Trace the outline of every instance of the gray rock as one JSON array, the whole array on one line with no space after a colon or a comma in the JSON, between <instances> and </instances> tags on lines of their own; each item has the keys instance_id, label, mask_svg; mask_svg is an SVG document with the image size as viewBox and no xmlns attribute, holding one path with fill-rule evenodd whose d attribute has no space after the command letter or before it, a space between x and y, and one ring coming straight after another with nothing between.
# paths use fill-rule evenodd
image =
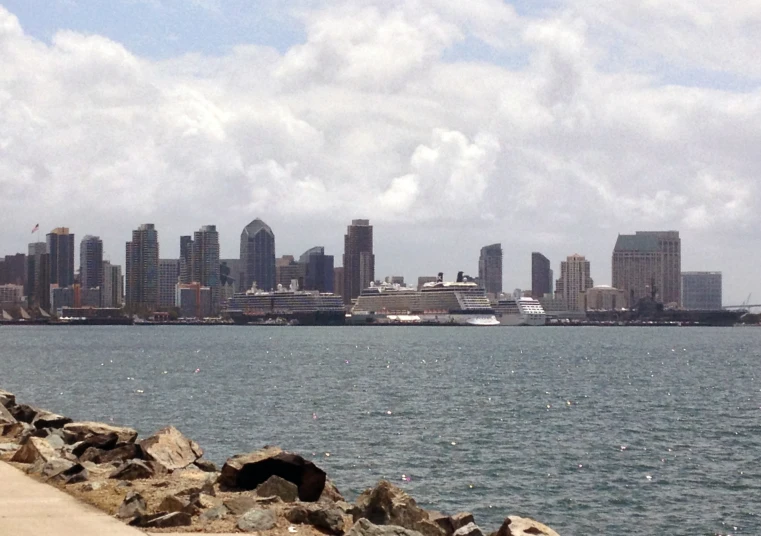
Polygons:
<instances>
[{"instance_id":1,"label":"gray rock","mask_svg":"<svg viewBox=\"0 0 761 536\"><path fill-rule=\"evenodd\" d=\"M164 512L152 515L139 516L129 523L129 525L145 528L168 528L184 526L190 526L192 523L192 518L189 514L181 512L163 513Z\"/></svg>"},{"instance_id":2,"label":"gray rock","mask_svg":"<svg viewBox=\"0 0 761 536\"><path fill-rule=\"evenodd\" d=\"M56 479L61 480L67 485L70 485L85 482L89 479L89 471L81 464L77 463L70 468L57 475Z\"/></svg>"},{"instance_id":3,"label":"gray rock","mask_svg":"<svg viewBox=\"0 0 761 536\"><path fill-rule=\"evenodd\" d=\"M285 512L286 519L292 523L299 524L309 524L323 531L331 534L340 535L344 534L344 526L343 511L338 507L331 503L312 503L310 504L298 504Z\"/></svg>"},{"instance_id":4,"label":"gray rock","mask_svg":"<svg viewBox=\"0 0 761 536\"><path fill-rule=\"evenodd\" d=\"M71 418L66 417L44 410L40 410L36 415L31 424L37 428L37 429L52 428L58 429L72 422Z\"/></svg>"},{"instance_id":5,"label":"gray rock","mask_svg":"<svg viewBox=\"0 0 761 536\"><path fill-rule=\"evenodd\" d=\"M132 491L127 493L126 497L121 504L116 515L122 519L131 519L140 516L144 516L147 512L147 505L145 499L137 492Z\"/></svg>"},{"instance_id":6,"label":"gray rock","mask_svg":"<svg viewBox=\"0 0 761 536\"><path fill-rule=\"evenodd\" d=\"M14 455L10 460L13 462L33 464L37 462L45 463L59 456L50 444L44 439L35 437L31 437Z\"/></svg>"},{"instance_id":7,"label":"gray rock","mask_svg":"<svg viewBox=\"0 0 761 536\"><path fill-rule=\"evenodd\" d=\"M206 480L200 487L196 486L182 490L176 495L190 495L203 494L211 496L216 496L216 493L213 480Z\"/></svg>"},{"instance_id":8,"label":"gray rock","mask_svg":"<svg viewBox=\"0 0 761 536\"><path fill-rule=\"evenodd\" d=\"M255 489L255 493L260 497L270 497L275 496L280 498L285 502L295 502L298 498L298 487L294 484L278 476L273 475Z\"/></svg>"},{"instance_id":9,"label":"gray rock","mask_svg":"<svg viewBox=\"0 0 761 536\"><path fill-rule=\"evenodd\" d=\"M45 438L50 446L55 449L62 449L65 445L64 441L59 435L55 434L48 434Z\"/></svg>"},{"instance_id":10,"label":"gray rock","mask_svg":"<svg viewBox=\"0 0 761 536\"><path fill-rule=\"evenodd\" d=\"M444 530L446 536L452 536L459 529L471 523L474 523L474 516L470 513L464 512L455 514L451 516L446 515L439 512L429 512L429 520L436 524Z\"/></svg>"},{"instance_id":11,"label":"gray rock","mask_svg":"<svg viewBox=\"0 0 761 536\"><path fill-rule=\"evenodd\" d=\"M211 508L201 513L200 519L204 521L213 521L217 520L222 519L227 516L229 510L223 505Z\"/></svg>"},{"instance_id":12,"label":"gray rock","mask_svg":"<svg viewBox=\"0 0 761 536\"><path fill-rule=\"evenodd\" d=\"M94 422L74 422L63 426L64 439L70 444L85 440L92 436L116 433L119 443L134 443L138 435L137 431L131 428L114 426L102 423Z\"/></svg>"},{"instance_id":13,"label":"gray rock","mask_svg":"<svg viewBox=\"0 0 761 536\"><path fill-rule=\"evenodd\" d=\"M495 534L498 536L527 536L531 535L538 536L559 536L557 532L543 524L529 518L524 518L516 516L510 516L504 520L502 525Z\"/></svg>"},{"instance_id":14,"label":"gray rock","mask_svg":"<svg viewBox=\"0 0 761 536\"><path fill-rule=\"evenodd\" d=\"M123 480L129 480L146 479L154 477L157 474L155 468L150 464L141 460L128 460L113 471L109 478Z\"/></svg>"},{"instance_id":15,"label":"gray rock","mask_svg":"<svg viewBox=\"0 0 761 536\"><path fill-rule=\"evenodd\" d=\"M224 501L224 506L234 515L241 515L257 507L257 502L251 497L245 495Z\"/></svg>"},{"instance_id":16,"label":"gray rock","mask_svg":"<svg viewBox=\"0 0 761 536\"><path fill-rule=\"evenodd\" d=\"M73 462L59 458L54 458L45 463L41 470L41 476L48 478L52 478L74 466Z\"/></svg>"},{"instance_id":17,"label":"gray rock","mask_svg":"<svg viewBox=\"0 0 761 536\"><path fill-rule=\"evenodd\" d=\"M255 509L247 512L238 519L237 528L245 532L256 532L270 530L276 525L276 517L274 512L270 510Z\"/></svg>"},{"instance_id":18,"label":"gray rock","mask_svg":"<svg viewBox=\"0 0 761 536\"><path fill-rule=\"evenodd\" d=\"M253 490L272 476L276 475L297 485L300 501L311 502L319 500L325 486L326 476L324 471L311 462L298 455L285 452L276 447L267 447L265 449L247 454L236 455L226 461L221 471L218 484L226 489L234 489Z\"/></svg>"},{"instance_id":19,"label":"gray rock","mask_svg":"<svg viewBox=\"0 0 761 536\"><path fill-rule=\"evenodd\" d=\"M471 522L464 526L458 529L454 532L454 536L485 536L481 530L478 526Z\"/></svg>"},{"instance_id":20,"label":"gray rock","mask_svg":"<svg viewBox=\"0 0 761 536\"><path fill-rule=\"evenodd\" d=\"M102 451L107 451L113 449L116 445L118 441L118 435L114 432L106 434L101 434L93 435L79 442L71 451L78 457L81 457L88 449L93 448Z\"/></svg>"},{"instance_id":21,"label":"gray rock","mask_svg":"<svg viewBox=\"0 0 761 536\"><path fill-rule=\"evenodd\" d=\"M16 404L16 396L11 393L7 391L0 389L0 405L7 408Z\"/></svg>"},{"instance_id":22,"label":"gray rock","mask_svg":"<svg viewBox=\"0 0 761 536\"><path fill-rule=\"evenodd\" d=\"M200 499L200 495L185 496L167 495L161 502L158 508L160 511L169 512L184 512L191 515L191 516L199 514L201 510Z\"/></svg>"},{"instance_id":23,"label":"gray rock","mask_svg":"<svg viewBox=\"0 0 761 536\"><path fill-rule=\"evenodd\" d=\"M364 518L359 518L345 536L423 536L419 532L394 525L379 526L372 523Z\"/></svg>"},{"instance_id":24,"label":"gray rock","mask_svg":"<svg viewBox=\"0 0 761 536\"><path fill-rule=\"evenodd\" d=\"M187 467L195 462L203 455L203 451L198 444L186 437L174 427L170 426L161 430L152 436L140 442L140 446L146 460L154 461L159 466L169 472Z\"/></svg>"}]
</instances>

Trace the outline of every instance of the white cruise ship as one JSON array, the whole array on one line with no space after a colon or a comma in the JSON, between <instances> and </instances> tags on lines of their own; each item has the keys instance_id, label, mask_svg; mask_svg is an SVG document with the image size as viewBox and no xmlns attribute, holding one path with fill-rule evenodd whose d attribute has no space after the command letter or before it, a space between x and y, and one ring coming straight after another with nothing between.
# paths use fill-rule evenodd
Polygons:
<instances>
[{"instance_id":1,"label":"white cruise ship","mask_svg":"<svg viewBox=\"0 0 761 536\"><path fill-rule=\"evenodd\" d=\"M516 295L512 296L504 296L498 300L494 308L497 317L501 325L506 326L542 326L546 324L546 313L539 301L533 298Z\"/></svg>"},{"instance_id":2,"label":"white cruise ship","mask_svg":"<svg viewBox=\"0 0 761 536\"><path fill-rule=\"evenodd\" d=\"M455 282L444 282L442 273L436 282L426 283L420 290L388 284L370 287L362 291L346 321L356 324L381 324L498 326L499 322L483 288L479 287L476 283L463 280L462 271Z\"/></svg>"}]
</instances>

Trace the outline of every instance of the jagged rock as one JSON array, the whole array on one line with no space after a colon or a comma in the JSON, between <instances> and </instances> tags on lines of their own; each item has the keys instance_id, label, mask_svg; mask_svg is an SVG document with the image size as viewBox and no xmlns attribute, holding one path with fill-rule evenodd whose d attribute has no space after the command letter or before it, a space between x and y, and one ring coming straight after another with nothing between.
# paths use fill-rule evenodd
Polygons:
<instances>
[{"instance_id":1,"label":"jagged rock","mask_svg":"<svg viewBox=\"0 0 761 536\"><path fill-rule=\"evenodd\" d=\"M193 441L186 437L174 427L170 426L161 430L152 436L140 442L141 449L146 459L154 462L169 472L187 467L192 464L203 455L203 450Z\"/></svg>"},{"instance_id":2,"label":"jagged rock","mask_svg":"<svg viewBox=\"0 0 761 536\"><path fill-rule=\"evenodd\" d=\"M345 535L348 536L423 536L419 532L394 525L379 526L372 523L364 518L360 518Z\"/></svg>"},{"instance_id":3,"label":"jagged rock","mask_svg":"<svg viewBox=\"0 0 761 536\"><path fill-rule=\"evenodd\" d=\"M240 496L224 501L224 506L234 515L241 515L257 507L257 503L251 496Z\"/></svg>"},{"instance_id":4,"label":"jagged rock","mask_svg":"<svg viewBox=\"0 0 761 536\"><path fill-rule=\"evenodd\" d=\"M238 489L253 490L272 476L276 475L298 486L298 494L301 501L313 502L319 500L325 485L326 477L325 472L309 461L298 455L285 452L276 447L267 447L265 449L247 454L238 455L228 459L222 469L219 479L220 486L230 489Z\"/></svg>"},{"instance_id":5,"label":"jagged rock","mask_svg":"<svg viewBox=\"0 0 761 536\"><path fill-rule=\"evenodd\" d=\"M144 516L147 512L147 505L145 499L137 492L132 491L127 493L117 512L116 516L122 519L131 519L140 516Z\"/></svg>"},{"instance_id":6,"label":"jagged rock","mask_svg":"<svg viewBox=\"0 0 761 536\"><path fill-rule=\"evenodd\" d=\"M0 404L0 424L13 424L18 422L8 410L4 405Z\"/></svg>"},{"instance_id":7,"label":"jagged rock","mask_svg":"<svg viewBox=\"0 0 761 536\"><path fill-rule=\"evenodd\" d=\"M335 505L345 514L350 516L354 519L359 519L361 516L361 512L358 506L352 503L349 503L345 501L336 501Z\"/></svg>"},{"instance_id":8,"label":"jagged rock","mask_svg":"<svg viewBox=\"0 0 761 536\"><path fill-rule=\"evenodd\" d=\"M285 513L286 519L292 523L303 524L309 524L323 531L340 536L344 533L344 526L343 511L335 505L328 503L317 503L315 504L300 504L293 507Z\"/></svg>"},{"instance_id":9,"label":"jagged rock","mask_svg":"<svg viewBox=\"0 0 761 536\"><path fill-rule=\"evenodd\" d=\"M7 391L0 389L0 405L6 408L16 405L16 399L15 395Z\"/></svg>"},{"instance_id":10,"label":"jagged rock","mask_svg":"<svg viewBox=\"0 0 761 536\"><path fill-rule=\"evenodd\" d=\"M41 470L41 476L48 478L52 478L75 465L73 462L59 458L53 458L45 463Z\"/></svg>"},{"instance_id":11,"label":"jagged rock","mask_svg":"<svg viewBox=\"0 0 761 536\"><path fill-rule=\"evenodd\" d=\"M81 441L72 449L72 453L78 457L82 456L88 449L92 448L104 451L110 450L114 448L119 440L118 435L114 432L106 434L97 434L89 437Z\"/></svg>"},{"instance_id":12,"label":"jagged rock","mask_svg":"<svg viewBox=\"0 0 761 536\"><path fill-rule=\"evenodd\" d=\"M367 490L358 497L357 504L359 511L358 517L365 518L372 523L378 525L396 525L419 532L426 536L445 536L446 532L441 526L430 520L428 512L418 506L413 498L399 488L387 481L382 480L372 489Z\"/></svg>"},{"instance_id":13,"label":"jagged rock","mask_svg":"<svg viewBox=\"0 0 761 536\"><path fill-rule=\"evenodd\" d=\"M99 465L92 462L85 461L80 463L88 472L94 479L107 478L114 471L115 467L109 464L103 465Z\"/></svg>"},{"instance_id":14,"label":"jagged rock","mask_svg":"<svg viewBox=\"0 0 761 536\"><path fill-rule=\"evenodd\" d=\"M276 522L276 517L274 512L270 510L253 509L247 512L238 519L237 527L241 530L247 532L256 532L269 530L275 526Z\"/></svg>"},{"instance_id":15,"label":"jagged rock","mask_svg":"<svg viewBox=\"0 0 761 536\"><path fill-rule=\"evenodd\" d=\"M459 528L454 532L454 536L485 536L481 530L475 523L471 522L464 526Z\"/></svg>"},{"instance_id":16,"label":"jagged rock","mask_svg":"<svg viewBox=\"0 0 761 536\"><path fill-rule=\"evenodd\" d=\"M7 453L14 452L20 448L21 447L19 444L15 443L0 443L0 455Z\"/></svg>"},{"instance_id":17,"label":"jagged rock","mask_svg":"<svg viewBox=\"0 0 761 536\"><path fill-rule=\"evenodd\" d=\"M156 468L151 464L142 460L128 460L112 472L109 478L123 480L129 480L146 479L154 477L156 474Z\"/></svg>"},{"instance_id":18,"label":"jagged rock","mask_svg":"<svg viewBox=\"0 0 761 536\"><path fill-rule=\"evenodd\" d=\"M345 499L333 482L327 478L322 492L319 501L330 501L332 502L345 501Z\"/></svg>"},{"instance_id":19,"label":"jagged rock","mask_svg":"<svg viewBox=\"0 0 761 536\"><path fill-rule=\"evenodd\" d=\"M40 410L36 415L31 424L38 429L51 428L57 429L60 428L74 421L70 418L66 417L44 410Z\"/></svg>"},{"instance_id":20,"label":"jagged rock","mask_svg":"<svg viewBox=\"0 0 761 536\"><path fill-rule=\"evenodd\" d=\"M100 451L92 461L99 464L105 464L115 462L122 462L133 459L143 459L143 454L140 446L134 443L117 443L113 449L106 451Z\"/></svg>"},{"instance_id":21,"label":"jagged rock","mask_svg":"<svg viewBox=\"0 0 761 536\"><path fill-rule=\"evenodd\" d=\"M228 509L224 505L220 505L206 510L199 516L201 520L206 521L213 521L217 520L222 519L228 515Z\"/></svg>"},{"instance_id":22,"label":"jagged rock","mask_svg":"<svg viewBox=\"0 0 761 536\"><path fill-rule=\"evenodd\" d=\"M63 439L58 435L53 433L49 433L43 437L53 449L62 449L65 445ZM50 429L44 429L45 431L50 432Z\"/></svg>"},{"instance_id":23,"label":"jagged rock","mask_svg":"<svg viewBox=\"0 0 761 536\"><path fill-rule=\"evenodd\" d=\"M276 475L273 475L255 489L255 493L260 497L268 497L275 496L280 498L285 502L295 502L298 498L298 487L294 484Z\"/></svg>"},{"instance_id":24,"label":"jagged rock","mask_svg":"<svg viewBox=\"0 0 761 536\"><path fill-rule=\"evenodd\" d=\"M85 440L96 435L105 435L113 433L117 435L119 443L134 443L138 435L137 431L131 428L114 426L102 423L85 421L86 422L73 422L65 425L63 428L64 439L70 444Z\"/></svg>"},{"instance_id":25,"label":"jagged rock","mask_svg":"<svg viewBox=\"0 0 761 536\"><path fill-rule=\"evenodd\" d=\"M45 439L35 437L31 437L15 454L11 459L12 462L33 464L36 462L46 463L52 459L59 457L56 452Z\"/></svg>"},{"instance_id":26,"label":"jagged rock","mask_svg":"<svg viewBox=\"0 0 761 536\"><path fill-rule=\"evenodd\" d=\"M474 518L471 513L463 512L448 516L439 512L429 512L429 520L442 528L447 536L451 536L459 529L471 523L474 523Z\"/></svg>"},{"instance_id":27,"label":"jagged rock","mask_svg":"<svg viewBox=\"0 0 761 536\"><path fill-rule=\"evenodd\" d=\"M547 536L559 536L557 532L543 524L529 518L524 518L517 516L508 516L495 534L497 536L526 536L530 535Z\"/></svg>"},{"instance_id":28,"label":"jagged rock","mask_svg":"<svg viewBox=\"0 0 761 536\"><path fill-rule=\"evenodd\" d=\"M139 516L129 523L129 525L145 528L168 528L184 526L190 526L192 523L192 518L189 514L181 512L168 513L162 512L151 515Z\"/></svg>"},{"instance_id":29,"label":"jagged rock","mask_svg":"<svg viewBox=\"0 0 761 536\"><path fill-rule=\"evenodd\" d=\"M89 471L81 464L76 464L59 474L56 478L63 481L65 485L70 485L85 482L89 479Z\"/></svg>"},{"instance_id":30,"label":"jagged rock","mask_svg":"<svg viewBox=\"0 0 761 536\"><path fill-rule=\"evenodd\" d=\"M24 433L31 430L32 428L30 424L23 422L16 422L12 424L0 424L0 434L4 437L8 437L16 439L21 437Z\"/></svg>"},{"instance_id":31,"label":"jagged rock","mask_svg":"<svg viewBox=\"0 0 761 536\"><path fill-rule=\"evenodd\" d=\"M219 468L213 462L201 458L194 462L195 466L201 470L208 473L214 473L219 472Z\"/></svg>"},{"instance_id":32,"label":"jagged rock","mask_svg":"<svg viewBox=\"0 0 761 536\"><path fill-rule=\"evenodd\" d=\"M176 495L190 495L203 494L211 496L216 496L216 492L214 486L214 482L211 480L206 480L200 487L196 486L182 490Z\"/></svg>"},{"instance_id":33,"label":"jagged rock","mask_svg":"<svg viewBox=\"0 0 761 536\"><path fill-rule=\"evenodd\" d=\"M194 516L199 514L203 508L211 505L202 500L200 493L188 496L168 495L162 500L158 508L159 510L167 512L184 512Z\"/></svg>"},{"instance_id":34,"label":"jagged rock","mask_svg":"<svg viewBox=\"0 0 761 536\"><path fill-rule=\"evenodd\" d=\"M33 407L26 404L19 404L8 408L10 412L17 421L26 423L31 424L37 415L41 410Z\"/></svg>"}]
</instances>

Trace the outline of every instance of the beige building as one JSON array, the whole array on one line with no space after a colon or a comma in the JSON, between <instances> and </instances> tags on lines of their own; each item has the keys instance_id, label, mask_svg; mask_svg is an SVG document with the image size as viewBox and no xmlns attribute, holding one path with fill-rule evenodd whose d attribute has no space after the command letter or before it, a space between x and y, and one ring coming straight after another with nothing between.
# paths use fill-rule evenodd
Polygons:
<instances>
[{"instance_id":1,"label":"beige building","mask_svg":"<svg viewBox=\"0 0 761 536\"><path fill-rule=\"evenodd\" d=\"M619 235L614 249L612 261L612 283L614 287L624 291L631 307L635 306L639 299L655 294L655 299L665 304L678 305L681 301L681 242L678 231L650 232L637 231L634 235Z\"/></svg>"},{"instance_id":2,"label":"beige building","mask_svg":"<svg viewBox=\"0 0 761 536\"><path fill-rule=\"evenodd\" d=\"M622 310L627 308L626 293L622 290L606 285L599 285L586 290L582 297L587 311L595 310L600 311L605 311Z\"/></svg>"},{"instance_id":3,"label":"beige building","mask_svg":"<svg viewBox=\"0 0 761 536\"><path fill-rule=\"evenodd\" d=\"M556 283L556 296L563 299L568 311L580 311L584 310L584 302L579 297L589 288L593 288L593 281L590 275L590 262L586 260L584 256L577 254L567 257L566 261L561 262L561 274Z\"/></svg>"}]
</instances>

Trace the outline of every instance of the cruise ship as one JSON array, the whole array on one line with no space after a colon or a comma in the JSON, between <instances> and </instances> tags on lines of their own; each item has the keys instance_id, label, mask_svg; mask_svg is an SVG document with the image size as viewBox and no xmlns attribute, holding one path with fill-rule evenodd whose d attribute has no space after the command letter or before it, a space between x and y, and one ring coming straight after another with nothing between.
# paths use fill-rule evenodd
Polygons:
<instances>
[{"instance_id":1,"label":"cruise ship","mask_svg":"<svg viewBox=\"0 0 761 536\"><path fill-rule=\"evenodd\" d=\"M439 274L436 282L426 283L420 290L391 284L374 285L362 291L355 304L348 319L352 324L453 325L480 326L498 326L499 322L483 288L472 282L463 280L462 272L459 272L456 282L443 282L443 273Z\"/></svg>"},{"instance_id":2,"label":"cruise ship","mask_svg":"<svg viewBox=\"0 0 761 536\"><path fill-rule=\"evenodd\" d=\"M290 288L284 288L281 284L276 291L264 291L257 289L255 285L245 293L235 293L224 305L223 310L235 323L242 324L339 325L345 324L345 310L342 297L331 293L321 293L317 291L298 291L298 285L294 282Z\"/></svg>"},{"instance_id":3,"label":"cruise ship","mask_svg":"<svg viewBox=\"0 0 761 536\"><path fill-rule=\"evenodd\" d=\"M502 326L542 326L546 324L546 314L540 302L533 298L515 295L513 296L502 296L494 306L496 316Z\"/></svg>"}]
</instances>

